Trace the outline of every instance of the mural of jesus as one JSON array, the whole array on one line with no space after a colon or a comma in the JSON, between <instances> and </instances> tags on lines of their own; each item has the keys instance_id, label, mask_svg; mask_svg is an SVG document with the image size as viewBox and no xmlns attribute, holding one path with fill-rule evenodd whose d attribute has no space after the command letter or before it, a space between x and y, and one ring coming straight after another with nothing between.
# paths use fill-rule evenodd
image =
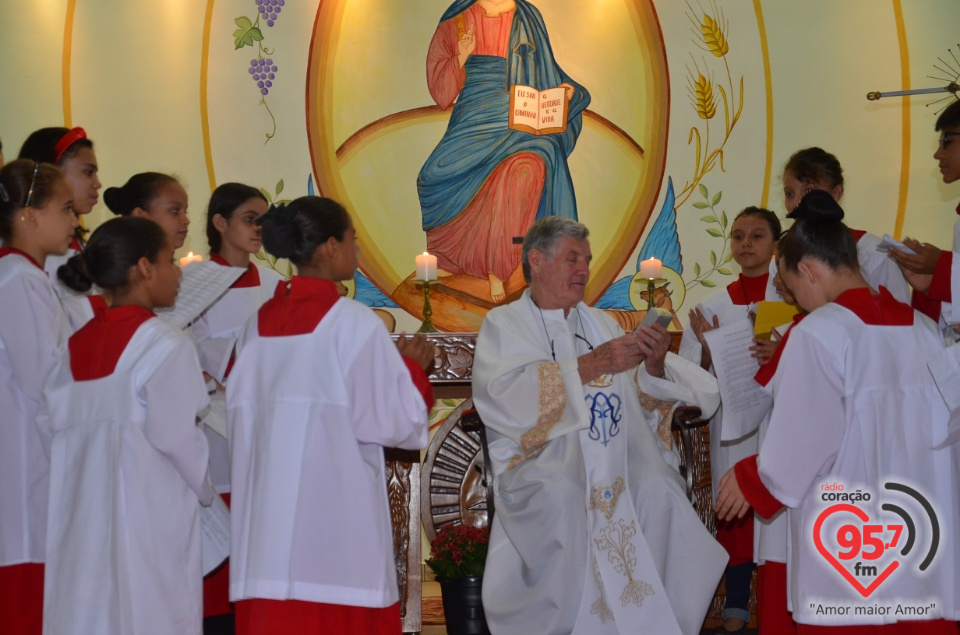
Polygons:
<instances>
[{"instance_id":1,"label":"mural of jesus","mask_svg":"<svg viewBox=\"0 0 960 635\"><path fill-rule=\"evenodd\" d=\"M428 251L436 255L443 274L464 274L489 280L491 297L496 304L505 298L504 283L519 268L519 252L512 239L523 235L535 219L554 214L577 219L576 198L567 162L582 129L582 114L591 100L587 90L567 75L557 64L541 13L527 0L456 0L442 16L430 45L427 58L427 85L434 100L444 111L454 105L447 130L421 170L417 182ZM563 86L568 103L566 131L539 135L508 128L511 86L530 86L538 91Z\"/></svg>"}]
</instances>

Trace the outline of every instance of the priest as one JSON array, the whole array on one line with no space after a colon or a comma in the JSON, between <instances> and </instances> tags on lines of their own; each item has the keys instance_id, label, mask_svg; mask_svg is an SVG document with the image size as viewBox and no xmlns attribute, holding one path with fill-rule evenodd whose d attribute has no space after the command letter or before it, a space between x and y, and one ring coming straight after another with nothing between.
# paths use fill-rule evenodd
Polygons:
<instances>
[{"instance_id":1,"label":"priest","mask_svg":"<svg viewBox=\"0 0 960 635\"><path fill-rule=\"evenodd\" d=\"M483 587L483 603L492 634L596 634L657 633L662 635L698 633L727 561L726 554L705 528L687 498L668 430L671 413L678 405L699 405L705 417L713 414L720 400L715 379L697 366L668 352L670 337L661 326L642 326L626 335L614 320L583 302L592 254L585 225L554 215L535 222L525 236L520 259L528 288L517 301L489 312L480 331L473 373L473 400L488 429L491 462L495 477L495 511Z\"/></svg>"}]
</instances>

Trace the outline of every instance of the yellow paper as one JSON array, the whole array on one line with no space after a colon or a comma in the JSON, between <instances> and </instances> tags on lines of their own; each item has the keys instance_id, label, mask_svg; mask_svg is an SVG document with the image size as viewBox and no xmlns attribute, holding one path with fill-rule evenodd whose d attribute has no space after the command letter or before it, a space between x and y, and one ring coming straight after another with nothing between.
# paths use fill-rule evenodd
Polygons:
<instances>
[{"instance_id":1,"label":"yellow paper","mask_svg":"<svg viewBox=\"0 0 960 635\"><path fill-rule=\"evenodd\" d=\"M769 339L773 328L792 322L793 317L799 312L797 307L782 301L762 301L758 303L756 320L754 326L754 332L759 338Z\"/></svg>"}]
</instances>

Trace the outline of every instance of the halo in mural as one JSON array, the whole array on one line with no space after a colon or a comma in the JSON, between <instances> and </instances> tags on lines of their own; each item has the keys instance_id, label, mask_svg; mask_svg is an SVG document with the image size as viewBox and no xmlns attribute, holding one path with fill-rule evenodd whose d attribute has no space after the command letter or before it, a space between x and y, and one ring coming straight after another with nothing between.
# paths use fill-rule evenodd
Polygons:
<instances>
[{"instance_id":1,"label":"halo in mural","mask_svg":"<svg viewBox=\"0 0 960 635\"><path fill-rule=\"evenodd\" d=\"M423 297L412 283L415 255L424 250L425 236L417 181L418 173L444 135L452 111L439 108L430 96L424 71L428 48L449 0L400 3L394 1L320 0L308 59L306 118L314 173L319 192L342 201L353 214L361 247L360 268L376 285L408 312L420 316ZM576 194L577 218L590 228L594 261L585 299L592 303L615 278L633 252L656 203L664 171L669 105L667 62L660 26L651 0L620 0L598 3L575 0L531 0L542 16L557 64L589 92L592 101L583 113L582 131L567 161ZM492 288L480 283L475 294L431 294L434 324L446 331L477 331L486 311L499 302ZM515 275L504 281L507 296L522 285ZM462 239L466 246L473 238L468 231Z\"/></svg>"}]
</instances>

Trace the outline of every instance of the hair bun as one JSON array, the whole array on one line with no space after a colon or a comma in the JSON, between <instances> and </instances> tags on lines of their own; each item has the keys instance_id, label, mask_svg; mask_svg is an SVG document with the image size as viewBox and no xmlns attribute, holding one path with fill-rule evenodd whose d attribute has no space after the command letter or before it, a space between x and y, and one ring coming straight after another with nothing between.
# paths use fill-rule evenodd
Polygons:
<instances>
[{"instance_id":1,"label":"hair bun","mask_svg":"<svg viewBox=\"0 0 960 635\"><path fill-rule=\"evenodd\" d=\"M57 271L58 278L68 287L76 291L83 293L87 292L92 288L93 282L88 269L87 264L82 252L73 256L64 264L59 267Z\"/></svg>"},{"instance_id":2,"label":"hair bun","mask_svg":"<svg viewBox=\"0 0 960 635\"><path fill-rule=\"evenodd\" d=\"M271 254L279 258L290 258L296 251L296 241L294 220L297 213L295 206L279 205L271 205L267 212L256 221L262 228L262 237L264 248Z\"/></svg>"},{"instance_id":3,"label":"hair bun","mask_svg":"<svg viewBox=\"0 0 960 635\"><path fill-rule=\"evenodd\" d=\"M805 220L820 223L830 223L841 222L845 215L841 207L829 192L817 189L809 192L804 196L798 206L787 217L797 220Z\"/></svg>"},{"instance_id":4,"label":"hair bun","mask_svg":"<svg viewBox=\"0 0 960 635\"><path fill-rule=\"evenodd\" d=\"M103 199L108 208L114 214L123 216L128 214L132 211L122 189L117 187L108 187L103 193Z\"/></svg>"}]
</instances>

